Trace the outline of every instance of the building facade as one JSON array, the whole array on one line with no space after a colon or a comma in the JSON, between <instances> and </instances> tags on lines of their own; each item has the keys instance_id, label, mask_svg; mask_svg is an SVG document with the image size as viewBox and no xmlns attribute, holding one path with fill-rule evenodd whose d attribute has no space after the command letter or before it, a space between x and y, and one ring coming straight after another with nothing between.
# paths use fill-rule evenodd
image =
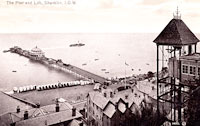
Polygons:
<instances>
[{"instance_id":1,"label":"building facade","mask_svg":"<svg viewBox=\"0 0 200 126\"><path fill-rule=\"evenodd\" d=\"M134 126L135 122L134 117L137 114L141 114L141 110L140 106L144 100L152 102L145 96L145 94L141 92L136 87L133 89L129 89L117 92L118 91L113 91L109 89L107 90L90 92L87 97L87 122L88 126Z\"/></svg>"}]
</instances>

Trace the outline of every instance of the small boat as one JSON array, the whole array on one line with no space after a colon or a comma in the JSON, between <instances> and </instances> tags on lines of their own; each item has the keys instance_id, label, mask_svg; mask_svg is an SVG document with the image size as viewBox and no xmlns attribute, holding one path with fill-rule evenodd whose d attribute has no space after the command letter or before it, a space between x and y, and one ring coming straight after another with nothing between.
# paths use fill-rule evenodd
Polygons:
<instances>
[{"instance_id":1,"label":"small boat","mask_svg":"<svg viewBox=\"0 0 200 126\"><path fill-rule=\"evenodd\" d=\"M105 72L107 74L110 72Z\"/></svg>"},{"instance_id":2,"label":"small boat","mask_svg":"<svg viewBox=\"0 0 200 126\"><path fill-rule=\"evenodd\" d=\"M94 59L96 61L100 59Z\"/></svg>"},{"instance_id":3,"label":"small boat","mask_svg":"<svg viewBox=\"0 0 200 126\"><path fill-rule=\"evenodd\" d=\"M106 71L106 69L101 69L101 71Z\"/></svg>"},{"instance_id":4,"label":"small boat","mask_svg":"<svg viewBox=\"0 0 200 126\"><path fill-rule=\"evenodd\" d=\"M79 40L78 43L68 45L71 47L78 47L85 46L85 44L83 43L79 43Z\"/></svg>"},{"instance_id":5,"label":"small boat","mask_svg":"<svg viewBox=\"0 0 200 126\"><path fill-rule=\"evenodd\" d=\"M83 66L88 65L85 63L83 64L81 65Z\"/></svg>"},{"instance_id":6,"label":"small boat","mask_svg":"<svg viewBox=\"0 0 200 126\"><path fill-rule=\"evenodd\" d=\"M4 50L3 53L9 52L11 50Z\"/></svg>"},{"instance_id":7,"label":"small boat","mask_svg":"<svg viewBox=\"0 0 200 126\"><path fill-rule=\"evenodd\" d=\"M11 71L14 72L18 72L15 70Z\"/></svg>"}]
</instances>

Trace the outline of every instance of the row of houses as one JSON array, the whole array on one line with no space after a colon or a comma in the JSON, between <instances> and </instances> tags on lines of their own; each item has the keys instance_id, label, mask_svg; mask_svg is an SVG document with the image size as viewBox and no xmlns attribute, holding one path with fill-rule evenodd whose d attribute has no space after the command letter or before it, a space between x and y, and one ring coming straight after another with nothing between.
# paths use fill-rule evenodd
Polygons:
<instances>
[{"instance_id":1,"label":"row of houses","mask_svg":"<svg viewBox=\"0 0 200 126\"><path fill-rule=\"evenodd\" d=\"M89 93L87 97L87 122L88 126L131 126L135 124L136 123L134 119L133 118L135 114L140 115L141 115L141 107L144 102L148 104L152 103L152 98L151 98L147 95L144 93L140 92L136 87L132 88L130 88L126 90L120 91L118 92L111 89L107 89L99 91L94 91Z\"/></svg>"},{"instance_id":2,"label":"row of houses","mask_svg":"<svg viewBox=\"0 0 200 126\"><path fill-rule=\"evenodd\" d=\"M73 107L68 103L67 102L59 103L58 102L55 104L49 105L36 108L27 109L23 110L20 109L20 106L17 106L15 112L11 112L4 114L0 116L0 126L83 126L82 115L77 111L75 107Z\"/></svg>"}]
</instances>

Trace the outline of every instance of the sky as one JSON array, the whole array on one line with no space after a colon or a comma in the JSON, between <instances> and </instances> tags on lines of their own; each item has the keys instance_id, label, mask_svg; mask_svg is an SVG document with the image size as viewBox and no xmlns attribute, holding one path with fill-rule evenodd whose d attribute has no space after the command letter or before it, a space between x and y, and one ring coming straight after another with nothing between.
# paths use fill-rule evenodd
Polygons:
<instances>
[{"instance_id":1,"label":"sky","mask_svg":"<svg viewBox=\"0 0 200 126\"><path fill-rule=\"evenodd\" d=\"M191 30L195 33L200 33L200 13L199 9L200 5L200 0L0 0L0 33L107 33L105 32L114 33L138 33L160 33L170 20L173 19L173 14L176 10L178 5L179 10L181 14L181 18ZM43 4L33 4L41 2ZM50 4L50 2L54 2L54 4Z\"/></svg>"}]
</instances>

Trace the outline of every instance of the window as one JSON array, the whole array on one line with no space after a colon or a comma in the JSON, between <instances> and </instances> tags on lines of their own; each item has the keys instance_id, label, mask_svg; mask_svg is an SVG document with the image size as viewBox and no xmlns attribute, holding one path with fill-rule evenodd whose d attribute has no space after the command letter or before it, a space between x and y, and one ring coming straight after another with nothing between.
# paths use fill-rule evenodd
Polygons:
<instances>
[{"instance_id":1,"label":"window","mask_svg":"<svg viewBox=\"0 0 200 126\"><path fill-rule=\"evenodd\" d=\"M198 67L198 75L200 75L200 67Z\"/></svg>"},{"instance_id":2,"label":"window","mask_svg":"<svg viewBox=\"0 0 200 126\"><path fill-rule=\"evenodd\" d=\"M196 69L196 67L194 66L190 66L190 74L195 75Z\"/></svg>"},{"instance_id":3,"label":"window","mask_svg":"<svg viewBox=\"0 0 200 126\"><path fill-rule=\"evenodd\" d=\"M182 73L188 73L188 66L186 65L182 65Z\"/></svg>"},{"instance_id":4,"label":"window","mask_svg":"<svg viewBox=\"0 0 200 126\"><path fill-rule=\"evenodd\" d=\"M89 106L88 110L89 108L89 112L91 112L91 108Z\"/></svg>"}]
</instances>

